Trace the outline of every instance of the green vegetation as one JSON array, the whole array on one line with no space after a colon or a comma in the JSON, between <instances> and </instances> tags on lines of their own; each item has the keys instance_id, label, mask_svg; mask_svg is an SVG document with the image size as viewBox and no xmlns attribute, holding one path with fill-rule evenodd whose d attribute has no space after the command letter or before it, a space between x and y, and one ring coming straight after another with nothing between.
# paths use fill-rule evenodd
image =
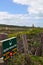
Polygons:
<instances>
[{"instance_id":1,"label":"green vegetation","mask_svg":"<svg viewBox=\"0 0 43 65\"><path fill-rule=\"evenodd\" d=\"M43 32L43 28L31 28L29 29L20 31L20 29L18 32L18 29L15 33L15 30L13 33L9 34L8 33L8 37L13 37L18 35L19 34L24 34L31 35L29 34L35 35L39 33L42 33Z\"/></svg>"},{"instance_id":2,"label":"green vegetation","mask_svg":"<svg viewBox=\"0 0 43 65\"><path fill-rule=\"evenodd\" d=\"M34 42L32 45L35 47L39 47L40 44L38 42Z\"/></svg>"},{"instance_id":3,"label":"green vegetation","mask_svg":"<svg viewBox=\"0 0 43 65\"><path fill-rule=\"evenodd\" d=\"M34 65L40 65L38 64L43 65L43 57L37 56L33 56L32 54L31 59L33 63L34 61Z\"/></svg>"},{"instance_id":4,"label":"green vegetation","mask_svg":"<svg viewBox=\"0 0 43 65\"><path fill-rule=\"evenodd\" d=\"M27 39L28 39L32 40L30 42L30 48L32 45L34 49L36 49L38 46L39 48L40 42L39 40L38 42L38 38L40 38L39 34L43 32L43 29L41 28L33 28L25 31L21 31L11 34L8 35L8 37L12 37L21 35L22 34L26 34L27 35ZM19 54L15 57L14 55L13 58L13 59L10 60L9 65L11 65L12 63L13 62L13 65L23 65L24 64L25 65L26 62L26 64L27 65L28 65L30 64L27 64L27 62L25 59L25 55L23 54ZM31 64L30 65L39 65L43 65L43 57L39 56L29 55L27 56L30 57L31 61ZM12 62L10 61L12 60ZM35 48L34 48L34 47L35 47Z\"/></svg>"},{"instance_id":5,"label":"green vegetation","mask_svg":"<svg viewBox=\"0 0 43 65\"><path fill-rule=\"evenodd\" d=\"M8 34L8 38L15 37L17 36L17 33L12 33L14 34Z\"/></svg>"},{"instance_id":6,"label":"green vegetation","mask_svg":"<svg viewBox=\"0 0 43 65\"><path fill-rule=\"evenodd\" d=\"M24 65L22 64L26 65L24 64L29 65L43 65L43 57L36 56L32 55L27 55L28 61L27 63L27 60L25 58L27 57L23 54L19 54L16 56L12 56L14 57L9 60L9 65L13 65L11 64L16 65Z\"/></svg>"},{"instance_id":7,"label":"green vegetation","mask_svg":"<svg viewBox=\"0 0 43 65\"><path fill-rule=\"evenodd\" d=\"M8 26L9 25L5 26L7 25L3 26L6 27L1 29L3 30L0 30L0 33L5 32L3 33L8 33L8 38L15 37L16 37L22 34L26 34L27 35L27 39L29 39L31 41L27 43L31 43L28 45L30 45L30 49L32 50L33 53L37 48L38 46L39 48L40 43L39 38L40 38L39 34L43 32L43 28L30 27L27 27L23 26L25 27L15 26ZM43 65L43 57L39 56L29 55L27 56L28 62L26 61L25 56L24 54L16 54L18 55L14 56L10 59L9 58L9 62L8 65L24 65L22 64L26 65ZM0 29L2 27L1 25ZM7 30L6 28L7 27ZM30 59L29 60L29 58L30 58ZM30 63L31 64L29 64L29 63Z\"/></svg>"}]
</instances>

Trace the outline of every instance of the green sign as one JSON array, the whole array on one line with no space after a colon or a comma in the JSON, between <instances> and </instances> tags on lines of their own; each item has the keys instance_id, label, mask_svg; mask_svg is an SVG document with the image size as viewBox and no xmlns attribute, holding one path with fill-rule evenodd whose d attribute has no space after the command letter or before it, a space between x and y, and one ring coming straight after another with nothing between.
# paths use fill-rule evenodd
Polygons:
<instances>
[{"instance_id":1,"label":"green sign","mask_svg":"<svg viewBox=\"0 0 43 65\"><path fill-rule=\"evenodd\" d=\"M10 53L11 51L13 55L15 55L17 51L17 41L15 37L12 38L4 40L3 41L2 45L3 49L3 54L4 60L6 60L10 58Z\"/></svg>"}]
</instances>

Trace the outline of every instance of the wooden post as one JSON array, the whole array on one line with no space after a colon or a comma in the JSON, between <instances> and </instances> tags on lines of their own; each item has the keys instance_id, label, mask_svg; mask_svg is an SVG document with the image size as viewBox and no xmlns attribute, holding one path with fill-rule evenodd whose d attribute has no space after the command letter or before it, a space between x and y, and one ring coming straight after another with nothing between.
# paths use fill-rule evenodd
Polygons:
<instances>
[{"instance_id":1,"label":"wooden post","mask_svg":"<svg viewBox=\"0 0 43 65\"><path fill-rule=\"evenodd\" d=\"M4 62L2 56L0 59L0 65L4 65Z\"/></svg>"},{"instance_id":2,"label":"wooden post","mask_svg":"<svg viewBox=\"0 0 43 65\"><path fill-rule=\"evenodd\" d=\"M6 60L5 62L4 60L4 65L8 65L8 60Z\"/></svg>"},{"instance_id":3,"label":"wooden post","mask_svg":"<svg viewBox=\"0 0 43 65\"><path fill-rule=\"evenodd\" d=\"M3 51L2 46L2 42L0 42L0 65L8 65L8 61L4 61L2 55L3 57L2 53L2 49Z\"/></svg>"},{"instance_id":4,"label":"wooden post","mask_svg":"<svg viewBox=\"0 0 43 65\"><path fill-rule=\"evenodd\" d=\"M23 42L24 50L25 55L28 54L28 45L26 37L26 34L23 34L22 37Z\"/></svg>"}]
</instances>

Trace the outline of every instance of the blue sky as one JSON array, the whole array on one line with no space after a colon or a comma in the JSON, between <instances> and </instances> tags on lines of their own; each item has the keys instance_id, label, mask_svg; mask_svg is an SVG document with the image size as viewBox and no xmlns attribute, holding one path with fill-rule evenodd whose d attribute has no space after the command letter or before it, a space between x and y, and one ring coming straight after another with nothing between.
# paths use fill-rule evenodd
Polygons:
<instances>
[{"instance_id":1,"label":"blue sky","mask_svg":"<svg viewBox=\"0 0 43 65\"><path fill-rule=\"evenodd\" d=\"M41 0L30 0L32 1L28 0L0 0L0 24L3 24L14 25L27 26L32 26L33 23L35 26L43 27L43 0L39 1ZM37 4L37 5L36 6L36 4Z\"/></svg>"},{"instance_id":2,"label":"blue sky","mask_svg":"<svg viewBox=\"0 0 43 65\"><path fill-rule=\"evenodd\" d=\"M12 14L26 14L27 12L27 6L25 5L17 4L12 2L12 0L0 0L0 11L3 11L8 12Z\"/></svg>"}]
</instances>

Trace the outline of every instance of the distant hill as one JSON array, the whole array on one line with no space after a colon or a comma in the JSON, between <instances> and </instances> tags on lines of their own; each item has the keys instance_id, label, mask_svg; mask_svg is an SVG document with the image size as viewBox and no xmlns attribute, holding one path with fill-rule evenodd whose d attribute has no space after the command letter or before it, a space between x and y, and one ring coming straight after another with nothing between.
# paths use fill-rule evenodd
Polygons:
<instances>
[{"instance_id":1,"label":"distant hill","mask_svg":"<svg viewBox=\"0 0 43 65\"><path fill-rule=\"evenodd\" d=\"M43 28L37 27L35 27L31 26L33 27L24 26L20 26L12 25L0 24L0 32L10 32L8 33L13 32L24 31L26 31L33 28L38 28L43 29Z\"/></svg>"},{"instance_id":2,"label":"distant hill","mask_svg":"<svg viewBox=\"0 0 43 65\"><path fill-rule=\"evenodd\" d=\"M26 30L30 28L32 27L22 26L18 26L10 25L0 24L0 30Z\"/></svg>"}]
</instances>

